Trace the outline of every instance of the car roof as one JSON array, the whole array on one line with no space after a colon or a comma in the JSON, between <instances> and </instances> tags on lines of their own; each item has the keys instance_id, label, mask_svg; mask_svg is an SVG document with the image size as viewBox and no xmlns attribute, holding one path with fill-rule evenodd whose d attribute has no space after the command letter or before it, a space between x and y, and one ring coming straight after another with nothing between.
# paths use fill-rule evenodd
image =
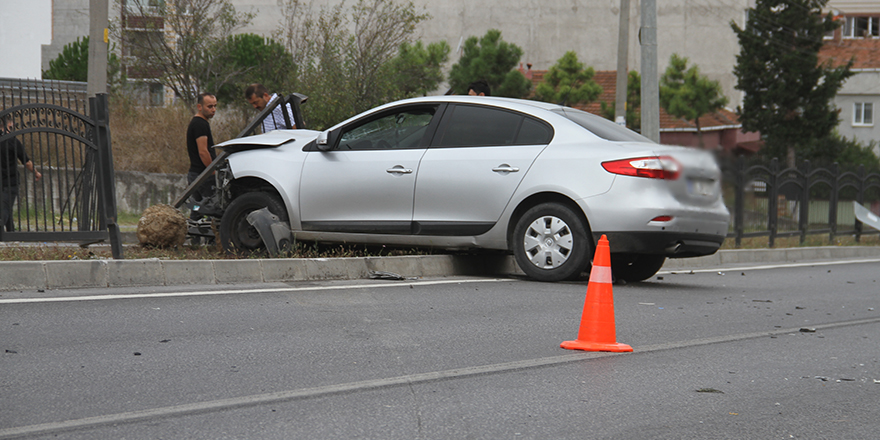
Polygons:
<instances>
[{"instance_id":1,"label":"car roof","mask_svg":"<svg viewBox=\"0 0 880 440\"><path fill-rule=\"evenodd\" d=\"M440 95L438 96L430 96L414 98L398 101L390 104L401 104L411 102L415 103L420 102L439 102L462 103L477 103L504 106L525 106L548 110L562 108L563 106L557 104L531 100L501 97L460 95Z\"/></svg>"},{"instance_id":2,"label":"car roof","mask_svg":"<svg viewBox=\"0 0 880 440\"><path fill-rule=\"evenodd\" d=\"M488 105L520 111L533 114L556 109L562 109L567 107L556 104L530 100L500 97L473 96L467 95L437 95L412 98L391 102L371 109L358 114L335 125L331 129L337 128L367 115L374 114L397 106L423 103L425 104L448 103L470 103Z\"/></svg>"}]
</instances>

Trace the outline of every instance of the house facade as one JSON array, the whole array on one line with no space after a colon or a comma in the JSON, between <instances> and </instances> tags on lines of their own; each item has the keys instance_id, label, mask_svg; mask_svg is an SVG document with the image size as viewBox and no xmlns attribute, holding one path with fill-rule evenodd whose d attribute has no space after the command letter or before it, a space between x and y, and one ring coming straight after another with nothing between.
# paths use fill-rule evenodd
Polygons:
<instances>
[{"instance_id":1,"label":"house facade","mask_svg":"<svg viewBox=\"0 0 880 440\"><path fill-rule=\"evenodd\" d=\"M455 51L467 37L484 35L489 29L500 29L503 39L522 48L524 52L521 61L532 64L536 69L548 69L569 50L575 51L581 61L597 70L617 69L617 43L621 0L487 0L480 2L464 0L413 0L414 5L432 17L418 25L416 37L427 43L445 40ZM664 71L671 55L676 52L697 64L705 75L720 82L724 92L734 106L740 101L740 93L734 89L736 79L732 72L739 46L730 26L731 20L743 26L746 8L754 5L754 0L658 0L657 4L658 60L660 72ZM43 69L60 53L65 45L88 33L88 0L53 0L52 42L42 48ZM283 0L231 0L237 11L255 13L252 23L239 31L269 36L280 27ZM640 20L640 0L630 1L630 24L628 54L628 70L640 70L640 54L638 37ZM332 6L342 1L304 0L315 11ZM111 20L118 23L120 17L115 0L109 0L111 4ZM450 55L448 68L458 60L459 51ZM140 0L147 4L165 0ZM122 4L135 0L121 0Z\"/></svg>"},{"instance_id":2,"label":"house facade","mask_svg":"<svg viewBox=\"0 0 880 440\"><path fill-rule=\"evenodd\" d=\"M846 8L832 10L843 25L832 35L826 36L826 42L820 53L820 62L829 62L834 66L841 66L852 60L854 75L847 80L837 95L834 102L840 112L840 122L837 130L842 136L857 140L866 145L874 143L874 153L880 157L880 122L876 113L880 104L880 2L839 2L846 3Z\"/></svg>"}]
</instances>

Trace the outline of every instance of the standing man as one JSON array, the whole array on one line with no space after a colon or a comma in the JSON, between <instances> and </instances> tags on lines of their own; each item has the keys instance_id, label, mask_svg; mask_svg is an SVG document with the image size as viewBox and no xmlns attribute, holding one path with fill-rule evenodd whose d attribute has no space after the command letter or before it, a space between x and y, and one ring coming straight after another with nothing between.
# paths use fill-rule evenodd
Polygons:
<instances>
[{"instance_id":1,"label":"standing man","mask_svg":"<svg viewBox=\"0 0 880 440\"><path fill-rule=\"evenodd\" d=\"M193 117L188 127L186 135L187 148L190 164L187 176L187 181L190 185L210 164L216 156L212 148L214 144L209 121L215 114L217 106L217 99L213 94L203 93L198 96L197 107L197 112ZM213 183L209 181L198 187L192 197L197 202L209 199L214 193ZM189 218L196 221L202 216L193 210Z\"/></svg>"},{"instance_id":2,"label":"standing man","mask_svg":"<svg viewBox=\"0 0 880 440\"><path fill-rule=\"evenodd\" d=\"M39 181L43 175L35 169L33 163L27 155L23 145L19 140L14 137L0 143L0 176L2 180L0 184L0 228L4 227L7 232L15 231L12 212L14 204L18 195L18 175L17 166L20 161L27 170L34 173L35 181ZM0 135L11 133L13 129L13 121L10 115L5 115L2 120L2 129Z\"/></svg>"},{"instance_id":3,"label":"standing man","mask_svg":"<svg viewBox=\"0 0 880 440\"><path fill-rule=\"evenodd\" d=\"M269 95L268 90L262 84L256 83L247 87L245 91L245 98L256 110L261 111L272 101L278 98L278 94ZM277 106L270 115L268 115L262 122L262 127L263 133L278 129L287 129L284 118L283 109L281 106ZM287 113L292 128L296 128L292 109L290 104L286 104Z\"/></svg>"}]
</instances>

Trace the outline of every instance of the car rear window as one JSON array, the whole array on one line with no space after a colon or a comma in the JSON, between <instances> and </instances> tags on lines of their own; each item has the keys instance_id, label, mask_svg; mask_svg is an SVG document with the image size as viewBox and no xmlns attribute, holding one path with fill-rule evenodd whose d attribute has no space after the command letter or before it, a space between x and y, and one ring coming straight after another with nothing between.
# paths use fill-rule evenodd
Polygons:
<instances>
[{"instance_id":1,"label":"car rear window","mask_svg":"<svg viewBox=\"0 0 880 440\"><path fill-rule=\"evenodd\" d=\"M599 137L610 141L623 142L641 142L654 143L653 141L631 130L617 124L602 117L576 109L570 108L560 108L552 111L565 117L579 125Z\"/></svg>"}]
</instances>

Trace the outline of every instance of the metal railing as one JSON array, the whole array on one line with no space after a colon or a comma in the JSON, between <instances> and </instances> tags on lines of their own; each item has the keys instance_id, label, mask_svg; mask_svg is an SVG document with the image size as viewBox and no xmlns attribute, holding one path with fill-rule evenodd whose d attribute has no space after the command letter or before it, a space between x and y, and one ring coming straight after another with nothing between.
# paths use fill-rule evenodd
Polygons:
<instances>
[{"instance_id":1,"label":"metal railing","mask_svg":"<svg viewBox=\"0 0 880 440\"><path fill-rule=\"evenodd\" d=\"M59 81L0 79L0 121L4 122L0 135L4 172L11 177L0 183L0 189L15 200L8 230L0 224L0 241L74 241L83 245L110 240L113 258L123 258L120 232L116 220L116 204L109 122L108 95L102 94L86 99L85 84ZM41 178L22 165L28 161L42 174Z\"/></svg>"},{"instance_id":2,"label":"metal railing","mask_svg":"<svg viewBox=\"0 0 880 440\"><path fill-rule=\"evenodd\" d=\"M778 159L772 159L769 164L756 163L748 164L745 158L741 157L726 172L726 181L730 184L727 199L733 198L732 205L728 202L732 217L731 228L727 238L734 238L736 247L740 247L743 238L767 236L769 247L774 247L776 239L782 237L799 237L802 245L810 234L827 234L829 243L833 243L835 236L852 235L857 243L863 235L876 234L880 232L871 228L865 230L862 223L855 218L852 202L856 202L876 213L880 212L880 173L866 173L864 166L860 166L855 172L849 171L841 172L838 165L834 164L829 168L813 168L808 160L797 167L781 168Z\"/></svg>"}]
</instances>

